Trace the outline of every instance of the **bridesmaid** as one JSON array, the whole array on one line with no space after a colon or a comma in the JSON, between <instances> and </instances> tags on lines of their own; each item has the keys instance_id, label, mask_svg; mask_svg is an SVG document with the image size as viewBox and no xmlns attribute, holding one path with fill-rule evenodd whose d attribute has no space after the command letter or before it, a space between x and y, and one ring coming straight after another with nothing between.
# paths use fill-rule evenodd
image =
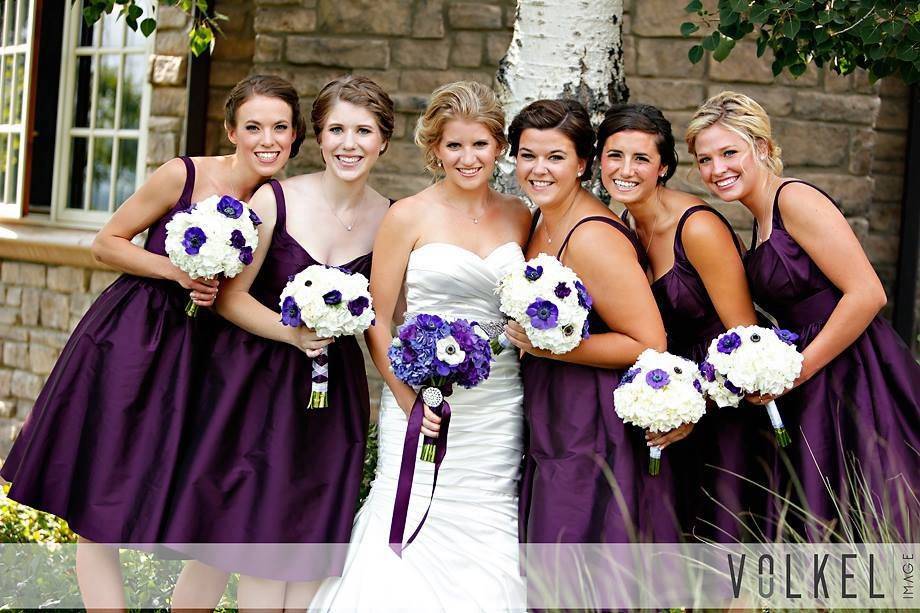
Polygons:
<instances>
[{"instance_id":1,"label":"bridesmaid","mask_svg":"<svg viewBox=\"0 0 920 613\"><path fill-rule=\"evenodd\" d=\"M530 543L579 543L628 542L641 536L667 542L676 540L678 530L669 503L669 471L655 478L645 477L648 451L642 440L614 414L613 392L623 369L631 365L645 348L665 349L665 333L643 268L644 254L634 234L608 208L581 185L582 177L590 177L596 136L583 105L573 100L539 100L524 108L509 125L510 154L516 158L516 181L539 208L533 223L527 259L543 252L553 254L578 274L595 301L589 320L591 336L567 354L557 355L533 347L521 327L512 321L506 327L507 338L527 354L523 360L524 410L530 433L520 500L521 540ZM687 435L681 432L672 434L674 441Z\"/></svg>"},{"instance_id":2,"label":"bridesmaid","mask_svg":"<svg viewBox=\"0 0 920 613\"><path fill-rule=\"evenodd\" d=\"M210 307L218 292L218 281L194 280L173 265L165 254L165 227L175 213L216 193L248 201L258 186L282 168L301 142L296 121L299 97L288 81L272 76L250 76L236 85L225 102L226 130L236 152L226 156L174 159L161 166L117 211L94 239L91 252L98 261L124 272L92 305L73 333L49 377L0 474L12 483L10 498L64 518L78 535L77 577L87 607L125 608L125 603L117 548L92 546L88 543L156 543L182 521L168 512L169 493L177 484L176 468L187 445L187 424L196 411L193 396L197 375L208 358L213 316L203 308L193 320L183 312L189 295L198 306ZM147 229L148 234L144 248L132 243L132 239Z\"/></svg>"},{"instance_id":3,"label":"bridesmaid","mask_svg":"<svg viewBox=\"0 0 920 613\"><path fill-rule=\"evenodd\" d=\"M366 77L344 76L328 83L315 98L310 121L326 167L323 171L270 182L258 191L250 203L263 222L259 227L260 240L251 265L225 285L216 311L237 326L216 338L212 361L203 377L194 431L198 434L172 508L177 529L168 534L167 543L348 543L360 486L369 416L369 396L363 357L356 338L322 339L309 328L282 325L278 299L290 276L313 264L330 265L369 276L373 240L390 202L367 185L370 170L386 150L394 127L394 105L387 93ZM315 586L310 583L341 572L340 546L320 555L321 548L270 549L181 548L201 561L189 563L176 588L173 606L215 607L225 586L228 571L242 572L238 595L239 608L282 608L296 602L305 607ZM311 360L329 346L329 408L309 410Z\"/></svg>"},{"instance_id":4,"label":"bridesmaid","mask_svg":"<svg viewBox=\"0 0 920 613\"><path fill-rule=\"evenodd\" d=\"M786 449L794 474L782 483L781 492L797 492L792 502L803 505L808 515L789 526L813 539L825 538L825 531L842 540L917 541L920 510L915 493L920 487L918 452L920 448L920 369L907 347L878 312L887 302L883 288L852 230L829 195L807 182L783 177L780 149L771 136L770 120L760 105L742 93L724 92L708 100L691 119L686 139L707 188L723 201L739 200L755 217L754 236L745 264L754 300L777 318L780 325L799 335L797 344L805 357L801 375L778 402L794 442ZM765 404L769 397L754 397L755 403ZM779 524L776 534L788 537Z\"/></svg>"},{"instance_id":5,"label":"bridesmaid","mask_svg":"<svg viewBox=\"0 0 920 613\"><path fill-rule=\"evenodd\" d=\"M678 167L671 125L657 108L642 103L612 106L598 129L597 140L601 166L601 180L612 199L626 206L623 218L632 217L637 235L646 250L653 279L652 290L664 321L669 351L698 363L704 360L711 340L728 328L757 323L742 264L742 246L726 219L699 198L665 186ZM739 518L751 496L742 496L743 480L736 475L749 477L754 463L750 453L756 438L756 425L750 408L713 410L697 425L695 434L667 453L679 492L679 512L682 528L700 538L734 541L742 536L744 525ZM665 448L681 430L662 435L647 435L650 443Z\"/></svg>"}]
</instances>

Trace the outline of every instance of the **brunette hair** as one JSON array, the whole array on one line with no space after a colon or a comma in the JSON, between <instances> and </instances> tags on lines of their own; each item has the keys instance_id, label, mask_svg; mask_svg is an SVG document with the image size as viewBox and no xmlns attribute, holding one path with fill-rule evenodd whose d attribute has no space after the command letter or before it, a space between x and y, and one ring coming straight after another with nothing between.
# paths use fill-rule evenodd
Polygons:
<instances>
[{"instance_id":1,"label":"brunette hair","mask_svg":"<svg viewBox=\"0 0 920 613\"><path fill-rule=\"evenodd\" d=\"M230 92L225 103L225 125L229 128L235 128L237 111L245 102L256 96L262 96L279 99L288 104L292 112L292 125L295 135L291 148L290 158L295 158L306 135L306 125L300 108L299 97L296 90L289 81L274 75L251 75L238 82Z\"/></svg>"},{"instance_id":2,"label":"brunette hair","mask_svg":"<svg viewBox=\"0 0 920 613\"><path fill-rule=\"evenodd\" d=\"M773 138L769 116L758 103L747 95L731 91L724 91L708 99L696 112L690 121L685 137L690 153L695 155L695 141L700 132L717 123L741 137L752 149L756 158L768 169L776 175L781 175L783 167L781 157L782 149ZM757 141L764 144L767 153L762 160L757 154Z\"/></svg>"},{"instance_id":3,"label":"brunette hair","mask_svg":"<svg viewBox=\"0 0 920 613\"><path fill-rule=\"evenodd\" d=\"M488 130L498 143L502 152L508 144L504 131L504 113L495 93L488 87L477 82L467 81L460 81L443 85L434 91L424 113L417 122L414 141L423 150L426 169L433 174L438 174L438 159L435 151L443 135L444 126L448 121L458 119L480 123Z\"/></svg>"},{"instance_id":4,"label":"brunette hair","mask_svg":"<svg viewBox=\"0 0 920 613\"><path fill-rule=\"evenodd\" d=\"M395 119L395 105L389 95L375 82L367 77L355 75L344 75L327 83L317 95L313 103L311 113L311 124L318 143L323 127L334 104L339 101L344 101L366 109L373 115L383 136L385 152L394 131Z\"/></svg>"},{"instance_id":5,"label":"brunette hair","mask_svg":"<svg viewBox=\"0 0 920 613\"><path fill-rule=\"evenodd\" d=\"M603 153L603 149L607 140L611 135L624 131L637 131L649 134L654 136L657 149L661 159L667 170L663 176L659 176L658 183L664 186L677 170L678 160L671 125L658 108L647 104L618 104L610 108L605 114L604 118L597 131L597 155L599 159Z\"/></svg>"},{"instance_id":6,"label":"brunette hair","mask_svg":"<svg viewBox=\"0 0 920 613\"><path fill-rule=\"evenodd\" d=\"M581 103L573 99L542 99L529 104L516 115L509 126L508 137L510 144L510 153L513 158L517 155L523 131L530 128L541 130L557 129L570 139L574 146L578 157L586 163L581 179L590 180L594 153L595 135L588 112Z\"/></svg>"}]
</instances>

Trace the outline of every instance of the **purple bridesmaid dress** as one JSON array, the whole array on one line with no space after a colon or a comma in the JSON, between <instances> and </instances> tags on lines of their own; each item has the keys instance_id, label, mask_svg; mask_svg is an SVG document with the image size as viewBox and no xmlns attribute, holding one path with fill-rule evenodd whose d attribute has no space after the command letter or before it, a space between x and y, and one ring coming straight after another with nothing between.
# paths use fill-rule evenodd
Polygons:
<instances>
[{"instance_id":1,"label":"purple bridesmaid dress","mask_svg":"<svg viewBox=\"0 0 920 613\"><path fill-rule=\"evenodd\" d=\"M306 409L311 390L311 360L295 346L259 337L232 325L216 337L206 368L201 368L198 408L192 429L194 433L173 498L173 520L163 540L169 543L269 544L274 543L348 543L360 486L369 417L369 392L362 353L355 337L339 337L329 348L329 407L320 409ZM341 573L345 546L327 548L206 548L175 545L172 549L226 570L281 580L314 580ZM286 230L286 202L280 183L271 181L277 204L277 215L271 245L250 293L261 303L277 312L280 296L290 276L317 262ZM343 269L369 276L371 261L370 252L342 265Z\"/></svg>"},{"instance_id":2,"label":"purple bridesmaid dress","mask_svg":"<svg viewBox=\"0 0 920 613\"><path fill-rule=\"evenodd\" d=\"M623 371L593 367L528 355L522 361L525 417L529 432L520 499L520 539L527 543L612 543L642 540L673 542L678 540L679 530L673 507L671 470L667 452L663 456L660 475L648 476L648 449L641 429L625 425L614 411L613 392ZM595 221L607 224L627 237L635 247L639 259L644 262L644 253L633 233L620 223L604 216L592 216L580 220L568 234L557 255L560 260L574 229L583 223ZM591 334L601 334L610 330L593 309L588 317Z\"/></svg>"},{"instance_id":3,"label":"purple bridesmaid dress","mask_svg":"<svg viewBox=\"0 0 920 613\"><path fill-rule=\"evenodd\" d=\"M743 403L737 408L718 408L711 404L707 413L686 439L668 447L665 453L672 463L678 494L678 512L683 530L704 539L728 542L742 540L755 521L749 510L762 510L758 488L748 486L741 476L762 481L756 469L760 463L758 449L764 439L762 432L770 424L764 411ZM672 268L652 283L652 289L666 328L669 352L699 363L705 359L710 342L725 329L700 277L689 260L682 244L682 229L692 215L704 212L715 216L732 231L739 258L743 255L742 247L730 225L714 208L698 204L687 209L678 221L674 239L674 263Z\"/></svg>"},{"instance_id":4,"label":"purple bridesmaid dress","mask_svg":"<svg viewBox=\"0 0 920 613\"><path fill-rule=\"evenodd\" d=\"M854 540L874 540L873 535L846 535L840 527L842 512L851 517L862 512L855 525L874 524L863 487L853 488L855 464L870 493L876 512L885 514L895 531L894 537L916 543L920 511L913 497L920 487L920 368L909 350L886 321L877 316L854 342L811 379L777 401L793 443L785 450L795 474L791 477L778 457L774 471L780 491L792 490L795 503L804 504L813 517L836 523L837 531ZM780 325L799 334L798 349L807 347L820 332L841 298L841 294L784 227L778 204L780 191L793 180L780 185L773 203L771 236L747 254L746 269L754 301L775 316ZM806 531L810 538L820 537L820 529L787 516L793 528ZM779 510L774 506L769 514L775 519ZM826 193L812 186L833 201Z\"/></svg>"},{"instance_id":5,"label":"purple bridesmaid dress","mask_svg":"<svg viewBox=\"0 0 920 613\"><path fill-rule=\"evenodd\" d=\"M184 315L189 293L173 281L123 274L98 297L75 329L51 373L0 472L12 485L9 495L13 500L64 518L76 533L93 541L107 543L153 543L161 539L176 518L169 513L169 492L175 487L182 451L189 434L188 423L197 410L193 397L197 374L208 360L208 344L217 320L208 309L201 309L195 319ZM180 199L168 213L149 228L145 250L165 256L165 228L176 212L190 207L196 170L190 158L182 158L188 174Z\"/></svg>"}]
</instances>

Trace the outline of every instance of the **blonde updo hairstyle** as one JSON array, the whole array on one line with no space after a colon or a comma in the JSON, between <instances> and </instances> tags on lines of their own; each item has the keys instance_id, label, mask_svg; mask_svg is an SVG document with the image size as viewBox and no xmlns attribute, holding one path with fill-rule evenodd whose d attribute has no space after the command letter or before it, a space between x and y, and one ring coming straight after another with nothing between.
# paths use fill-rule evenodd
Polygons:
<instances>
[{"instance_id":1,"label":"blonde updo hairstyle","mask_svg":"<svg viewBox=\"0 0 920 613\"><path fill-rule=\"evenodd\" d=\"M443 85L434 91L424 113L417 122L414 141L423 150L426 169L434 175L439 173L439 160L436 154L436 150L442 138L445 124L452 120L460 120L476 122L482 124L499 144L502 153L507 148L508 142L505 134L504 113L498 99L490 88L477 82L459 81Z\"/></svg>"},{"instance_id":2,"label":"blonde updo hairstyle","mask_svg":"<svg viewBox=\"0 0 920 613\"><path fill-rule=\"evenodd\" d=\"M781 157L782 150L773 138L769 116L757 102L745 94L731 91L724 91L707 100L696 112L689 123L685 138L690 153L695 156L695 140L703 130L712 126L718 124L738 135L751 147L756 159L775 175L781 175L783 168ZM762 158L759 154L760 149L758 145L764 146L766 155Z\"/></svg>"}]
</instances>

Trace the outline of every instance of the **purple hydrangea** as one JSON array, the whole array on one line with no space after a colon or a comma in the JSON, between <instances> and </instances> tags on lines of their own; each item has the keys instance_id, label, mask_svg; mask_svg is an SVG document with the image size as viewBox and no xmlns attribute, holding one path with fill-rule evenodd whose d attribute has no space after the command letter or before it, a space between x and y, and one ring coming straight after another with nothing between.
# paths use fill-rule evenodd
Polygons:
<instances>
[{"instance_id":1,"label":"purple hydrangea","mask_svg":"<svg viewBox=\"0 0 920 613\"><path fill-rule=\"evenodd\" d=\"M795 345L799 338L799 335L789 330L781 329L777 327L772 327L773 331L781 340L787 344L791 345Z\"/></svg>"},{"instance_id":2,"label":"purple hydrangea","mask_svg":"<svg viewBox=\"0 0 920 613\"><path fill-rule=\"evenodd\" d=\"M586 309L592 309L593 301L586 288L580 281L575 281L575 286L578 293L578 301L580 306Z\"/></svg>"},{"instance_id":3,"label":"purple hydrangea","mask_svg":"<svg viewBox=\"0 0 920 613\"><path fill-rule=\"evenodd\" d=\"M535 266L537 267L526 266L524 274L526 278L530 281L536 281L541 278L544 271L542 266Z\"/></svg>"},{"instance_id":4,"label":"purple hydrangea","mask_svg":"<svg viewBox=\"0 0 920 613\"><path fill-rule=\"evenodd\" d=\"M557 325L558 319L558 307L550 301L539 298L527 307L526 313L530 318L531 325L535 328L541 330L551 329Z\"/></svg>"},{"instance_id":5,"label":"purple hydrangea","mask_svg":"<svg viewBox=\"0 0 920 613\"><path fill-rule=\"evenodd\" d=\"M566 283L562 282L557 284L554 290L555 296L562 300L571 294L571 290Z\"/></svg>"},{"instance_id":6,"label":"purple hydrangea","mask_svg":"<svg viewBox=\"0 0 920 613\"><path fill-rule=\"evenodd\" d=\"M360 296L347 302L347 308L352 315L356 317L360 316L368 307L370 303L367 297L363 296Z\"/></svg>"},{"instance_id":7,"label":"purple hydrangea","mask_svg":"<svg viewBox=\"0 0 920 613\"><path fill-rule=\"evenodd\" d=\"M246 242L245 238L243 234L240 230L236 229L232 231L230 238L230 245L236 248L240 249L246 246Z\"/></svg>"},{"instance_id":8,"label":"purple hydrangea","mask_svg":"<svg viewBox=\"0 0 920 613\"><path fill-rule=\"evenodd\" d=\"M437 316L421 314L409 318L397 331L398 340L388 350L391 368L398 378L413 386L455 384L468 388L476 385L489 376L492 356L489 341L476 334L471 323L465 320L457 320L449 323ZM454 366L437 359L436 341L452 336L464 353L464 360Z\"/></svg>"},{"instance_id":9,"label":"purple hydrangea","mask_svg":"<svg viewBox=\"0 0 920 613\"><path fill-rule=\"evenodd\" d=\"M217 210L224 215L229 218L237 219L242 215L243 209L242 203L228 195L224 195L217 204Z\"/></svg>"},{"instance_id":10,"label":"purple hydrangea","mask_svg":"<svg viewBox=\"0 0 920 613\"><path fill-rule=\"evenodd\" d=\"M698 379L694 379L693 381L693 385L697 392L702 393L703 393L702 385Z\"/></svg>"},{"instance_id":11,"label":"purple hydrangea","mask_svg":"<svg viewBox=\"0 0 920 613\"><path fill-rule=\"evenodd\" d=\"M252 263L253 259L253 251L251 247L245 246L240 248L239 255L239 259L244 265L248 265Z\"/></svg>"},{"instance_id":12,"label":"purple hydrangea","mask_svg":"<svg viewBox=\"0 0 920 613\"><path fill-rule=\"evenodd\" d=\"M590 327L589 320L586 318L585 322L584 322L582 331L581 336L582 339L587 339L590 335Z\"/></svg>"},{"instance_id":13,"label":"purple hydrangea","mask_svg":"<svg viewBox=\"0 0 920 613\"><path fill-rule=\"evenodd\" d=\"M670 380L668 373L661 369L653 369L646 374L646 383L654 389L660 389L669 384Z\"/></svg>"},{"instance_id":14,"label":"purple hydrangea","mask_svg":"<svg viewBox=\"0 0 920 613\"><path fill-rule=\"evenodd\" d=\"M342 293L338 290L331 290L323 295L323 299L325 304L330 305L339 305L342 301Z\"/></svg>"},{"instance_id":15,"label":"purple hydrangea","mask_svg":"<svg viewBox=\"0 0 920 613\"><path fill-rule=\"evenodd\" d=\"M284 300L281 307L281 324L296 327L301 326L300 310L295 300L292 296L288 296Z\"/></svg>"},{"instance_id":16,"label":"purple hydrangea","mask_svg":"<svg viewBox=\"0 0 920 613\"><path fill-rule=\"evenodd\" d=\"M257 227L258 226L262 224L261 220L255 212L254 210L250 209L249 210L249 218L253 225Z\"/></svg>"},{"instance_id":17,"label":"purple hydrangea","mask_svg":"<svg viewBox=\"0 0 920 613\"><path fill-rule=\"evenodd\" d=\"M715 380L716 372L714 367L710 362L704 361L699 364L699 370L701 374L708 382L712 382Z\"/></svg>"},{"instance_id":18,"label":"purple hydrangea","mask_svg":"<svg viewBox=\"0 0 920 613\"><path fill-rule=\"evenodd\" d=\"M201 228L196 226L188 228L185 232L182 243L186 253L189 255L194 255L198 254L202 245L207 241L207 237L205 233Z\"/></svg>"},{"instance_id":19,"label":"purple hydrangea","mask_svg":"<svg viewBox=\"0 0 920 613\"><path fill-rule=\"evenodd\" d=\"M719 339L717 344L717 348L720 353L726 354L730 354L741 345L741 338L737 333L731 332L722 335Z\"/></svg>"},{"instance_id":20,"label":"purple hydrangea","mask_svg":"<svg viewBox=\"0 0 920 613\"><path fill-rule=\"evenodd\" d=\"M642 370L638 368L630 368L623 374L620 380L620 385L630 384Z\"/></svg>"}]
</instances>

